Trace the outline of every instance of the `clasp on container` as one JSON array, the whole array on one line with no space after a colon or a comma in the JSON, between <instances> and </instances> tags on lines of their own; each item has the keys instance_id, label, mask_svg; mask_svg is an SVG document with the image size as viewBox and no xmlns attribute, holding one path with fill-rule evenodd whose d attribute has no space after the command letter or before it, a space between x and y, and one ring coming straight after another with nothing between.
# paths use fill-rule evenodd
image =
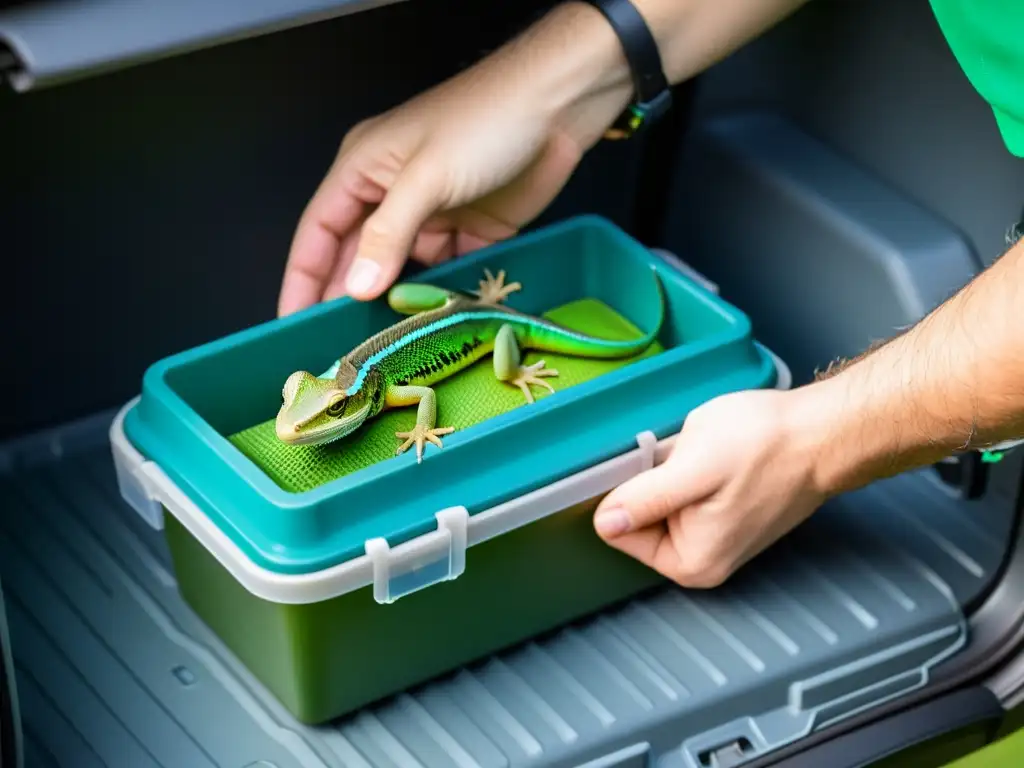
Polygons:
<instances>
[{"instance_id":1,"label":"clasp on container","mask_svg":"<svg viewBox=\"0 0 1024 768\"><path fill-rule=\"evenodd\" d=\"M651 430L646 430L636 435L636 441L639 449L640 467L640 472L645 472L653 468L655 463L657 446L658 442L656 435Z\"/></svg>"},{"instance_id":2,"label":"clasp on container","mask_svg":"<svg viewBox=\"0 0 1024 768\"><path fill-rule=\"evenodd\" d=\"M381 604L389 604L404 596L441 582L455 579L464 572L467 544L468 510L460 506L445 509L434 514L438 524L436 530L392 548L382 536L365 541L365 550L372 563L374 600Z\"/></svg>"}]
</instances>

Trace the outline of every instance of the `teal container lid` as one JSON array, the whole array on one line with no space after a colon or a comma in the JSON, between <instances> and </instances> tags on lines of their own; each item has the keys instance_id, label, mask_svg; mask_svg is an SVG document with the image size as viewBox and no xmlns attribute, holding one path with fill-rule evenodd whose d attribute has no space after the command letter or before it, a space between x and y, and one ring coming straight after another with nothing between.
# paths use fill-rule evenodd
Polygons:
<instances>
[{"instance_id":1,"label":"teal container lid","mask_svg":"<svg viewBox=\"0 0 1024 768\"><path fill-rule=\"evenodd\" d=\"M645 331L655 320L649 271L655 268L663 284L668 311L659 339L666 350L444 437L444 450L428 450L418 465L414 450L298 494L283 490L226 437L274 415L285 378L295 370L323 371L340 355L396 319L384 301L360 302L345 297L254 327L160 360L145 372L140 401L125 416L126 438L161 469L256 565L276 573L312 573L363 555L366 540L383 536L391 547L436 529L436 511L463 505L471 515L569 476L636 447L636 434L649 430L662 439L678 430L691 409L725 392L774 386L777 371L770 356L754 342L746 315L684 275L603 218L582 216L525 234L426 271L415 279L465 290L476 286L484 269L503 270L529 288L529 298L507 303L533 315L583 297L599 298Z\"/></svg>"}]
</instances>

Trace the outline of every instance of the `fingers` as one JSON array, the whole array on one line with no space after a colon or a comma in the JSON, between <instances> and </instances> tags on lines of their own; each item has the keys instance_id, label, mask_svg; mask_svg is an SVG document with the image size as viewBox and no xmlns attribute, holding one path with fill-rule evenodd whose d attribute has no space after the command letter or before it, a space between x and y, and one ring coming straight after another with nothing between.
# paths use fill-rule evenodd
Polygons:
<instances>
[{"instance_id":1,"label":"fingers","mask_svg":"<svg viewBox=\"0 0 1024 768\"><path fill-rule=\"evenodd\" d=\"M454 255L454 240L453 235L450 231L438 232L423 231L418 234L411 252L411 258L424 265L436 265L448 260Z\"/></svg>"},{"instance_id":2,"label":"fingers","mask_svg":"<svg viewBox=\"0 0 1024 768\"><path fill-rule=\"evenodd\" d=\"M355 255L358 244L359 233L358 228L360 221L348 235L343 238L338 251L339 255L332 275L326 287L320 300L327 301L346 295L346 280L350 266Z\"/></svg>"},{"instance_id":3,"label":"fingers","mask_svg":"<svg viewBox=\"0 0 1024 768\"><path fill-rule=\"evenodd\" d=\"M375 299L394 282L408 257L423 224L439 208L441 197L437 184L440 169L435 168L433 172L422 170L426 165L409 165L398 177L374 213L368 217L361 230L357 252L346 277L346 289L349 295L362 300Z\"/></svg>"},{"instance_id":4,"label":"fingers","mask_svg":"<svg viewBox=\"0 0 1024 768\"><path fill-rule=\"evenodd\" d=\"M672 454L666 462L634 477L608 494L597 509L594 522L598 535L607 540L659 523L676 511L704 499L717 489L721 483L720 470L702 460L701 454L684 444L685 432L680 436Z\"/></svg>"},{"instance_id":5,"label":"fingers","mask_svg":"<svg viewBox=\"0 0 1024 768\"><path fill-rule=\"evenodd\" d=\"M609 545L634 558L666 578L684 587L694 589L709 589L722 585L751 555L746 555L746 549L735 549L734 542L722 537L722 520L709 517L702 504L698 503L670 517L668 521L659 523L610 541Z\"/></svg>"},{"instance_id":6,"label":"fingers","mask_svg":"<svg viewBox=\"0 0 1024 768\"><path fill-rule=\"evenodd\" d=\"M608 544L668 578L674 579L679 558L665 522L661 521L646 527L610 540Z\"/></svg>"},{"instance_id":7,"label":"fingers","mask_svg":"<svg viewBox=\"0 0 1024 768\"><path fill-rule=\"evenodd\" d=\"M679 583L690 582L696 587L704 577L703 573L691 574L680 560L680 553L673 539L673 533L678 537L682 516L696 510L702 502L718 490L723 482L721 469L712 462L705 461L695 438L683 429L667 462L638 475L612 491L599 505L594 518L595 531L609 544L668 578Z\"/></svg>"},{"instance_id":8,"label":"fingers","mask_svg":"<svg viewBox=\"0 0 1024 768\"><path fill-rule=\"evenodd\" d=\"M339 174L330 174L308 205L298 225L287 261L278 304L278 316L284 316L313 305L322 300L326 287L337 269L342 245L345 238L358 224L364 213L364 202L348 192Z\"/></svg>"},{"instance_id":9,"label":"fingers","mask_svg":"<svg viewBox=\"0 0 1024 768\"><path fill-rule=\"evenodd\" d=\"M493 244L494 240L481 237L468 232L461 231L456 233L454 250L456 254L463 255Z\"/></svg>"}]
</instances>

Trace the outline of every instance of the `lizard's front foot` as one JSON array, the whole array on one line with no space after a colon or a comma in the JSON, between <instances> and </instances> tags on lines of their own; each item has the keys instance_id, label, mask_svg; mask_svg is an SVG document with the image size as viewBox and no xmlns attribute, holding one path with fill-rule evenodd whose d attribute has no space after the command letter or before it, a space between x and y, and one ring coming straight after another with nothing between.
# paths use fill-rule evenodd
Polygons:
<instances>
[{"instance_id":1,"label":"lizard's front foot","mask_svg":"<svg viewBox=\"0 0 1024 768\"><path fill-rule=\"evenodd\" d=\"M504 300L507 296L516 291L521 290L522 286L518 281L505 285L504 281L506 276L505 270L500 270L497 277L493 276L489 270L484 269L485 278L479 282L480 289L471 292L479 298L481 303L492 304L497 304Z\"/></svg>"},{"instance_id":2,"label":"lizard's front foot","mask_svg":"<svg viewBox=\"0 0 1024 768\"><path fill-rule=\"evenodd\" d=\"M439 436L449 434L454 431L454 427L441 427L427 428L417 424L410 432L396 432L396 437L401 440L406 440L396 449L396 455L400 455L415 444L417 451L417 463L421 463L425 444L428 440L439 448L444 448Z\"/></svg>"},{"instance_id":3,"label":"lizard's front foot","mask_svg":"<svg viewBox=\"0 0 1024 768\"><path fill-rule=\"evenodd\" d=\"M543 368L546 362L542 360L534 364L527 366L520 365L518 375L511 382L519 387L524 394L528 403L534 404L535 400L530 387L532 383L543 387L553 393L554 389L543 377L551 377L558 376L558 370Z\"/></svg>"}]
</instances>

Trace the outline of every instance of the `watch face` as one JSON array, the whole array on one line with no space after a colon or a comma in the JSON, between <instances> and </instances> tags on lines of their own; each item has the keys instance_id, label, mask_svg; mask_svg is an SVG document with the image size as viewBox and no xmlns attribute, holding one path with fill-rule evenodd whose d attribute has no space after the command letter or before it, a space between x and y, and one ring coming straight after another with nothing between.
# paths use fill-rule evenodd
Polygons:
<instances>
[{"instance_id":1,"label":"watch face","mask_svg":"<svg viewBox=\"0 0 1024 768\"><path fill-rule=\"evenodd\" d=\"M636 106L631 106L622 113L608 130L604 133L604 138L611 140L618 140L627 139L634 135L644 124L645 116L644 110Z\"/></svg>"}]
</instances>

